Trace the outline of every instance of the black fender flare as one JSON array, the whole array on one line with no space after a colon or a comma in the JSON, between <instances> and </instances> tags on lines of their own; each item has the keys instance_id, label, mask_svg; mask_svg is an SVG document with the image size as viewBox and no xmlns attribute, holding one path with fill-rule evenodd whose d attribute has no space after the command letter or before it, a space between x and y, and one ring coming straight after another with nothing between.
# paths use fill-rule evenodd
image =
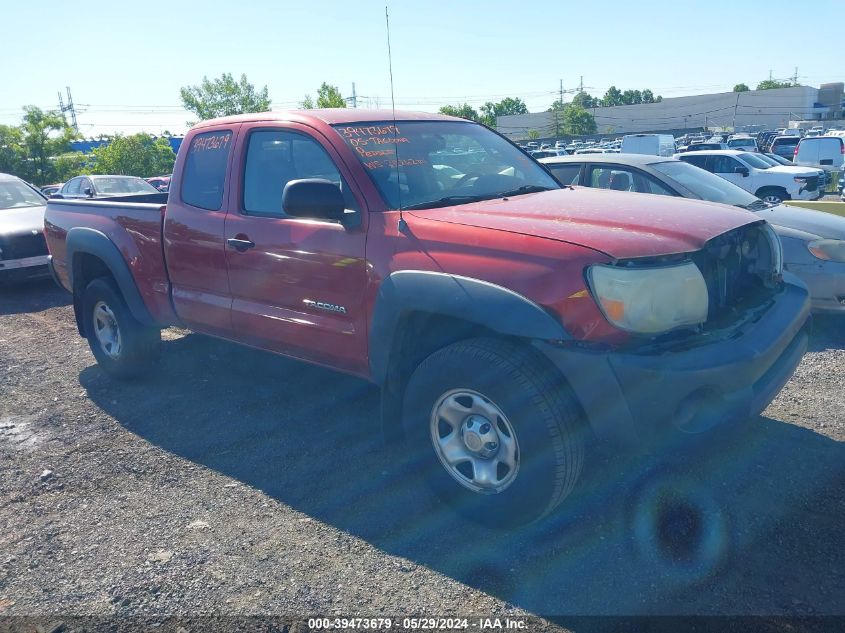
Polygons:
<instances>
[{"instance_id":1,"label":"black fender flare","mask_svg":"<svg viewBox=\"0 0 845 633\"><path fill-rule=\"evenodd\" d=\"M68 231L66 239L66 257L71 291L74 295L74 305L79 331L84 336L81 318L81 295L85 288L77 289L76 280L81 272L79 268L80 264L77 254L90 254L101 260L108 269L115 280L133 316L144 325L155 326L155 321L144 303L128 265L120 250L108 236L98 230L85 227L74 227Z\"/></svg>"},{"instance_id":2,"label":"black fender flare","mask_svg":"<svg viewBox=\"0 0 845 633\"><path fill-rule=\"evenodd\" d=\"M507 288L482 280L440 272L408 270L394 272L381 282L374 306L369 339L369 360L372 379L379 385L385 385L388 377L391 348L397 328L404 315L413 312L423 312L456 318L476 324L503 335L529 339L568 340L572 338L554 317L533 301Z\"/></svg>"}]
</instances>

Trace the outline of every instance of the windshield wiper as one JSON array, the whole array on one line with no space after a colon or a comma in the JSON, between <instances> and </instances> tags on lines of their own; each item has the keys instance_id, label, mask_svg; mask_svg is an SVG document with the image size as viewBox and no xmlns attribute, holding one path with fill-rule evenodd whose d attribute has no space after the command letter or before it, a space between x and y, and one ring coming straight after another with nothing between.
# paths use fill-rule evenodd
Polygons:
<instances>
[{"instance_id":1,"label":"windshield wiper","mask_svg":"<svg viewBox=\"0 0 845 633\"><path fill-rule=\"evenodd\" d=\"M432 201L413 204L403 207L403 210L428 209L454 205L455 204L463 204L493 199L551 190L553 188L537 185L524 185L513 190L500 193L496 193L469 195L454 195L448 196Z\"/></svg>"},{"instance_id":2,"label":"windshield wiper","mask_svg":"<svg viewBox=\"0 0 845 633\"><path fill-rule=\"evenodd\" d=\"M515 189L502 193L496 195L496 197L502 198L506 197L553 190L552 188L538 185L524 185Z\"/></svg>"},{"instance_id":3,"label":"windshield wiper","mask_svg":"<svg viewBox=\"0 0 845 633\"><path fill-rule=\"evenodd\" d=\"M413 204L403 207L403 210L408 210L427 209L481 201L497 197L497 194L488 194L484 195L455 195L443 197L437 200Z\"/></svg>"},{"instance_id":4,"label":"windshield wiper","mask_svg":"<svg viewBox=\"0 0 845 633\"><path fill-rule=\"evenodd\" d=\"M753 202L748 204L743 204L735 205L745 209L754 211L758 210L762 210L770 208L775 205L766 202L762 200L757 200Z\"/></svg>"}]
</instances>

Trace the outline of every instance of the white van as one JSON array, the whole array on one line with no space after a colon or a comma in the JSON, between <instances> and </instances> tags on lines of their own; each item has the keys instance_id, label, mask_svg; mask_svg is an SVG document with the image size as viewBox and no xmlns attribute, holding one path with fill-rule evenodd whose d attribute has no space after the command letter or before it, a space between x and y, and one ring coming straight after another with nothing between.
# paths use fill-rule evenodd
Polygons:
<instances>
[{"instance_id":1,"label":"white van","mask_svg":"<svg viewBox=\"0 0 845 633\"><path fill-rule=\"evenodd\" d=\"M793 164L804 166L820 167L826 171L841 171L845 162L845 139L837 136L823 136L817 137L803 138L797 146L793 160Z\"/></svg>"},{"instance_id":2,"label":"white van","mask_svg":"<svg viewBox=\"0 0 845 633\"><path fill-rule=\"evenodd\" d=\"M676 151L674 139L673 135L663 134L633 134L623 136L621 148L621 153L642 154L661 156L672 156Z\"/></svg>"}]
</instances>

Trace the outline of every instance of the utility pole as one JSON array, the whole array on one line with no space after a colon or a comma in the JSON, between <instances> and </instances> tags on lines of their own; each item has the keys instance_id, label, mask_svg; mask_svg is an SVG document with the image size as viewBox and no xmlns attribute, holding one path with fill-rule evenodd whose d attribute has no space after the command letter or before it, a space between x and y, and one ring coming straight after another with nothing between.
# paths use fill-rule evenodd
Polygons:
<instances>
[{"instance_id":1,"label":"utility pole","mask_svg":"<svg viewBox=\"0 0 845 633\"><path fill-rule=\"evenodd\" d=\"M798 85L798 67L795 67L794 72L794 76L793 74L792 81L793 85Z\"/></svg>"},{"instance_id":2,"label":"utility pole","mask_svg":"<svg viewBox=\"0 0 845 633\"><path fill-rule=\"evenodd\" d=\"M357 98L355 82L352 82L352 106L353 108L357 108Z\"/></svg>"},{"instance_id":3,"label":"utility pole","mask_svg":"<svg viewBox=\"0 0 845 633\"><path fill-rule=\"evenodd\" d=\"M68 102L66 106L63 101L61 91L58 92L59 108L62 113L69 111L71 115L72 125L75 132L79 133L78 127L76 113L71 94L70 88L66 87Z\"/></svg>"},{"instance_id":4,"label":"utility pole","mask_svg":"<svg viewBox=\"0 0 845 633\"><path fill-rule=\"evenodd\" d=\"M560 86L559 101L562 107L563 104L563 81L564 80L560 79Z\"/></svg>"},{"instance_id":5,"label":"utility pole","mask_svg":"<svg viewBox=\"0 0 845 633\"><path fill-rule=\"evenodd\" d=\"M584 89L583 76L580 76L579 91L579 93L583 93L584 91Z\"/></svg>"},{"instance_id":6,"label":"utility pole","mask_svg":"<svg viewBox=\"0 0 845 633\"><path fill-rule=\"evenodd\" d=\"M738 104L741 92L737 92L736 95L736 99L733 118L733 131L736 132L736 120Z\"/></svg>"}]
</instances>

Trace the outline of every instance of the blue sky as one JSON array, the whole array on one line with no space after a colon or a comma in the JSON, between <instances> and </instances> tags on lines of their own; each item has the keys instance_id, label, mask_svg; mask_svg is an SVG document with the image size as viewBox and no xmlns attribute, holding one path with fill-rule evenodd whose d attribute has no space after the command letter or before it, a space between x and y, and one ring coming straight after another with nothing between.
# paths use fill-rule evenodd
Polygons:
<instances>
[{"instance_id":1,"label":"blue sky","mask_svg":"<svg viewBox=\"0 0 845 633\"><path fill-rule=\"evenodd\" d=\"M665 97L730 90L739 81L752 86L766 77L787 78L797 65L800 82L808 85L845 80L843 0L815 0L809 12L792 0L711 0L707 2L650 0L597 2L545 1L392 1L378 0L241 1L147 0L135 3L79 0L75 2L3 0L2 79L0 86L0 123L18 124L23 104L52 108L57 105L57 91L69 85L80 110L80 131L87 136L104 132L183 131L191 116L180 109L179 88L225 72L245 73L256 86L268 86L274 110L293 107L326 80L349 97L353 81L364 105L390 107L390 96L384 14L385 3L390 12L397 108L435 110L442 104L467 102L475 106L507 96L523 97L531 111L545 110L556 97L561 78L565 89L575 88L582 75L589 92L600 96L612 83L620 88L649 88ZM760 37L761 22L777 35ZM811 14L814 23L801 26Z\"/></svg>"}]
</instances>

